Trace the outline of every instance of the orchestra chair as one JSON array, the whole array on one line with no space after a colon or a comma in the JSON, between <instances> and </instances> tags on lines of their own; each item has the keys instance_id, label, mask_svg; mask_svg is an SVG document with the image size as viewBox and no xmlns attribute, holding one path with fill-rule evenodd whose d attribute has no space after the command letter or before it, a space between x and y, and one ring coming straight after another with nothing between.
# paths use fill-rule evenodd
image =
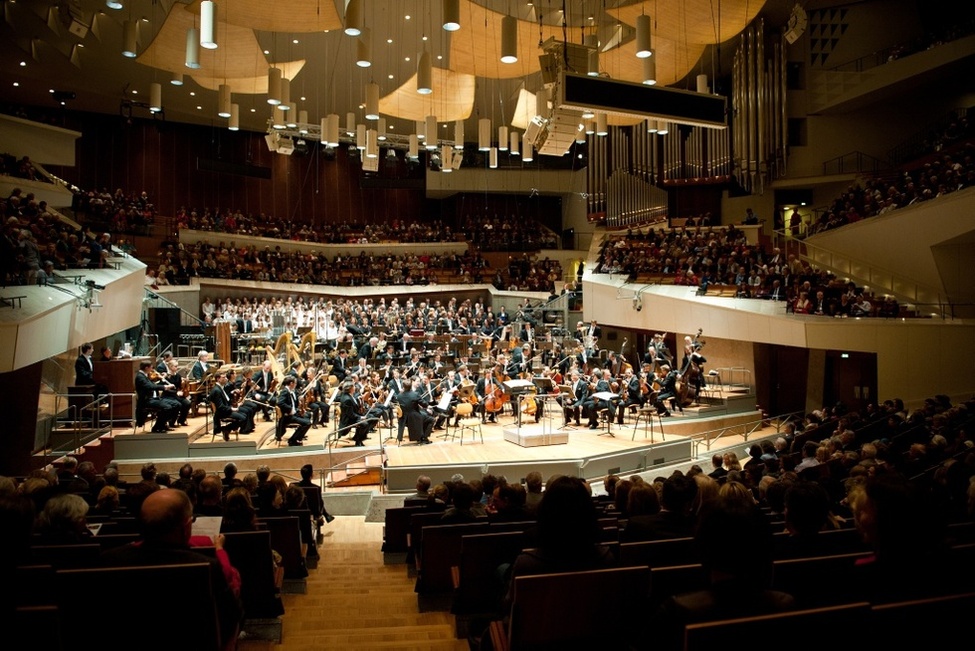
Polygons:
<instances>
[{"instance_id":1,"label":"orchestra chair","mask_svg":"<svg viewBox=\"0 0 975 651\"><path fill-rule=\"evenodd\" d=\"M275 416L275 435L277 446L278 448L286 441L285 436L287 428L293 428L297 429L299 423L295 422L291 422L286 425L280 425L283 416L281 408L275 404L274 410ZM276 438L280 430L281 438Z\"/></svg>"},{"instance_id":2,"label":"orchestra chair","mask_svg":"<svg viewBox=\"0 0 975 651\"><path fill-rule=\"evenodd\" d=\"M460 445L463 445L465 431L469 431L471 435L471 441L475 441L475 436L479 436L483 445L483 435L480 417L473 413L473 405L468 402L460 402L456 407L456 415L459 419L454 429L453 435L450 439L453 441L459 433L460 441Z\"/></svg>"}]
</instances>

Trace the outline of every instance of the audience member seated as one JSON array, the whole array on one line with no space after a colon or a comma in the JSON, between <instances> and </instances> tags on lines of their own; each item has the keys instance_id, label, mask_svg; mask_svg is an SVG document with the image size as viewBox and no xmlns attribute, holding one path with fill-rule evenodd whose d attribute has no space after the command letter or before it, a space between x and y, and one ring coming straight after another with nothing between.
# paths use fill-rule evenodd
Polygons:
<instances>
[{"instance_id":1,"label":"audience member seated","mask_svg":"<svg viewBox=\"0 0 975 651\"><path fill-rule=\"evenodd\" d=\"M769 589L772 576L772 536L766 520L757 507L726 497L720 499L702 515L695 539L701 554L703 566L708 575L710 587L704 590L676 595L665 600L651 621L647 636L663 649L678 649L682 647L685 626L690 623L728 619L787 611L794 608L794 600L789 594Z\"/></svg>"}]
</instances>

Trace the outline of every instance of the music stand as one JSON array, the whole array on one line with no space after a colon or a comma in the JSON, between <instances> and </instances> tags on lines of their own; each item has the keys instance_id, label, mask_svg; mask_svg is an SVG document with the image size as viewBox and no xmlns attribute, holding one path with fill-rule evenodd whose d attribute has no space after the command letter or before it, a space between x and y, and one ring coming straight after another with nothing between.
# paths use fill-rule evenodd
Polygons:
<instances>
[{"instance_id":1,"label":"music stand","mask_svg":"<svg viewBox=\"0 0 975 651\"><path fill-rule=\"evenodd\" d=\"M590 397L600 401L604 401L612 405L613 399L618 398L619 394L607 391L593 393ZM599 436L607 435L614 438L615 436L611 430L612 421L611 414L607 413L607 424L605 432L600 433Z\"/></svg>"},{"instance_id":2,"label":"music stand","mask_svg":"<svg viewBox=\"0 0 975 651\"><path fill-rule=\"evenodd\" d=\"M571 385L563 384L559 385L560 393L558 397L562 400L562 404L563 416L565 420L565 424L559 428L561 430L576 429L575 425L571 425L572 418L566 418L566 412L569 407L565 406L566 401L570 401L570 408L573 397Z\"/></svg>"},{"instance_id":3,"label":"music stand","mask_svg":"<svg viewBox=\"0 0 975 651\"><path fill-rule=\"evenodd\" d=\"M535 386L531 380L523 379L511 379L501 383L503 387L504 392L510 395L513 400L518 400L524 395L534 390ZM517 413L517 427L520 433L521 421L521 411L520 404Z\"/></svg>"}]
</instances>

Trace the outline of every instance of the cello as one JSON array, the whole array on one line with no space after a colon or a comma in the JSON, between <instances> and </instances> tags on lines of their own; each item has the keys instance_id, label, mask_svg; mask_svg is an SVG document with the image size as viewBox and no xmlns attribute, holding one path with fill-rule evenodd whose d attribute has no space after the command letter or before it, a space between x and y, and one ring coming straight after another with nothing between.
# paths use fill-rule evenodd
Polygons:
<instances>
[{"instance_id":1,"label":"cello","mask_svg":"<svg viewBox=\"0 0 975 651\"><path fill-rule=\"evenodd\" d=\"M502 375L501 371L495 370L491 380L495 388L485 397L485 411L488 413L496 413L502 410L505 403L510 401L510 396L504 392L502 384L507 378Z\"/></svg>"}]
</instances>

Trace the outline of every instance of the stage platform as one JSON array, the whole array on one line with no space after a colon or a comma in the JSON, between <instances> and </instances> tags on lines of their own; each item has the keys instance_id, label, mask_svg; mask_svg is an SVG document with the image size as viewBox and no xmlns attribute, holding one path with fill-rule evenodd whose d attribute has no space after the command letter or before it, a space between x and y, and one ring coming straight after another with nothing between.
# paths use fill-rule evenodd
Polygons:
<instances>
[{"instance_id":1,"label":"stage platform","mask_svg":"<svg viewBox=\"0 0 975 651\"><path fill-rule=\"evenodd\" d=\"M244 474L265 463L276 471L297 476L297 469L307 462L324 469L369 463L382 467L387 492L411 491L419 474L429 475L436 484L459 473L469 480L490 473L518 481L534 469L546 477L558 473L593 479L612 472L639 472L687 461L702 453L699 435L705 432L723 432L740 437L746 424L760 421L760 412L743 410L743 399L734 414L728 408L705 404L687 409L668 418L652 418L652 426L628 412L622 426L612 423L608 433L605 421L596 429L588 429L586 421L563 429L561 415L548 425L525 422L519 430L512 414L501 415L497 424L482 424L479 437L465 431L463 446L456 428L434 431L431 446L396 440L397 427L374 429L364 447L353 447L352 442L340 439L338 445L326 446L327 436L334 431L334 422L309 430L303 446L292 446L274 441L274 423L258 421L255 432L226 441L212 436L204 417L191 418L188 426L161 435L129 429L113 430L114 457L124 475L138 475L138 469L145 461L154 461L159 468L173 473L186 461L212 472L219 472L227 461L233 460ZM513 437L539 437L544 445L525 445L508 440Z\"/></svg>"}]
</instances>

